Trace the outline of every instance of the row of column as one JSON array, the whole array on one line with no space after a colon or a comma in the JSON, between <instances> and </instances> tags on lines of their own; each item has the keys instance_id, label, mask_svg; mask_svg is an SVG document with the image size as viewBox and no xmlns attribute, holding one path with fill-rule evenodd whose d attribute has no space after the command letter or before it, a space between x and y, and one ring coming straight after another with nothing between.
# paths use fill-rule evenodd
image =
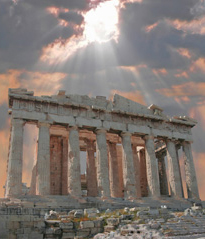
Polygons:
<instances>
[{"instance_id":1,"label":"row of column","mask_svg":"<svg viewBox=\"0 0 205 239\"><path fill-rule=\"evenodd\" d=\"M106 129L99 129L95 131L96 135L96 157L97 161L96 170L94 170L95 164L95 159L94 155L95 151L93 144L87 141L87 152L89 159L87 162L87 174L91 179L97 176L97 190L95 181L88 179L88 187L92 194L106 198L111 196L110 188L114 197L120 195L119 188L119 173L117 173L117 160L115 145L111 143L109 145L109 166L108 159L106 133ZM12 119L12 125L9 157L8 170L8 175L6 187L6 197L21 194L22 184L22 163L23 141L23 131L24 121L20 119ZM124 132L121 134L122 142L122 166L123 178L124 198L129 199L134 199L141 196L140 181L140 167L136 149L132 147L130 132ZM37 170L36 189L38 195L50 195L50 134L49 132L50 124L44 122L38 124L39 130ZM69 129L68 150L68 193L77 197L81 197L80 156L79 134L77 126ZM152 197L159 197L161 193L160 189L159 170L155 153L154 141L154 137L149 135L144 137L145 143L146 169L148 195ZM180 177L180 172L178 159L175 142L167 140L167 153L169 176L169 181L172 194L177 197L182 197L182 187ZM198 190L193 160L190 142L184 142L183 147L185 163L186 180L188 192L188 196L192 198L199 198ZM164 167L162 162L160 167Z\"/></svg>"},{"instance_id":2,"label":"row of column","mask_svg":"<svg viewBox=\"0 0 205 239\"><path fill-rule=\"evenodd\" d=\"M179 146L177 145L176 144L174 140L166 140L166 152L162 151L161 153L158 153L158 164L160 184L160 191L161 195L167 195L169 194L168 189L168 183L169 185L171 197L172 196L179 198L183 198L184 196L181 173L180 169L178 152ZM191 150L191 144L188 142L183 142L182 146L184 159L185 169L185 177L187 189L188 198L194 198L199 199L199 195L197 182L194 165L193 158ZM167 181L167 178L165 162L165 154L167 157L168 179Z\"/></svg>"}]
</instances>

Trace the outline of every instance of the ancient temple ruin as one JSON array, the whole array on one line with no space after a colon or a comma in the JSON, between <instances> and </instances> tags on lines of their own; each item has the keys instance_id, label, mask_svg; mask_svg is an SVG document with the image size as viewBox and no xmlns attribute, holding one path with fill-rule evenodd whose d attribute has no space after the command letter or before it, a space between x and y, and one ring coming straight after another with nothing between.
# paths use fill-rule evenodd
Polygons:
<instances>
[{"instance_id":1,"label":"ancient temple ruin","mask_svg":"<svg viewBox=\"0 0 205 239\"><path fill-rule=\"evenodd\" d=\"M32 179L30 193L36 195L70 195L74 197L81 197L83 186L87 192L87 197L122 198L129 200L146 197L158 198L169 195L175 198L184 198L178 151L182 147L183 151L186 183L187 187L188 197L194 199L199 199L198 189L191 148L192 138L191 128L196 125L196 121L188 117L167 117L159 106L153 105L147 107L116 94L112 102L101 96L94 98L78 95L66 95L64 91L59 91L58 95L35 97L34 92L23 89L9 89L9 111L11 115L11 132L5 197L14 197L22 194L22 165L23 143L23 132L25 124L35 124L39 130L38 141L36 151L36 161L32 173ZM85 151L87 156L86 163L86 176L82 178L80 170L80 151ZM165 166L165 155L168 159Z\"/></svg>"}]
</instances>

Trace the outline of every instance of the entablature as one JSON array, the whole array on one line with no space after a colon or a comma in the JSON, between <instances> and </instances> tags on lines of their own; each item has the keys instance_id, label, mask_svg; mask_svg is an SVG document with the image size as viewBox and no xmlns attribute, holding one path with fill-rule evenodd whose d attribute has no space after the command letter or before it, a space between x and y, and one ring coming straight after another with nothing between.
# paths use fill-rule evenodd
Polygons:
<instances>
[{"instance_id":1,"label":"entablature","mask_svg":"<svg viewBox=\"0 0 205 239\"><path fill-rule=\"evenodd\" d=\"M162 137L173 138L192 141L191 128L196 125L196 121L188 117L176 116L171 118L163 114L161 108L155 105L153 105L148 108L136 102L130 100L116 94L113 101L108 100L104 97L91 98L87 96L71 95L67 96L63 94L52 96L34 96L34 93L25 89L9 89L9 104L10 112L14 118L20 118L30 122L36 122L44 120L48 120L54 125L72 126L76 125L80 128L94 130L97 128L103 128L113 133L119 133L126 130L136 136L151 134L156 137Z\"/></svg>"}]
</instances>

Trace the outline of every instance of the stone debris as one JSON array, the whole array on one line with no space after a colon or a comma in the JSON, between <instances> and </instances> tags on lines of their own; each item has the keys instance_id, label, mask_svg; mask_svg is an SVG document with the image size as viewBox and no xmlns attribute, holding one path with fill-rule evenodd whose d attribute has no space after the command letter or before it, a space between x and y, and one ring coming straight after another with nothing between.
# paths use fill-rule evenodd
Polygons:
<instances>
[{"instance_id":1,"label":"stone debris","mask_svg":"<svg viewBox=\"0 0 205 239\"><path fill-rule=\"evenodd\" d=\"M96 216L99 214L99 210L96 208L90 208L88 209L84 209L84 215L87 215L88 218L98 217Z\"/></svg>"},{"instance_id":2,"label":"stone debris","mask_svg":"<svg viewBox=\"0 0 205 239\"><path fill-rule=\"evenodd\" d=\"M53 220L58 219L58 215L57 212L56 212L52 210L51 210L48 215L46 212L44 219L45 217L45 220Z\"/></svg>"},{"instance_id":3,"label":"stone debris","mask_svg":"<svg viewBox=\"0 0 205 239\"><path fill-rule=\"evenodd\" d=\"M192 239L197 238L205 238L205 212L201 205L194 205L183 212L173 211L164 207L155 208L143 207L135 207L131 208L127 207L123 209L101 211L96 208L71 210L68 213L51 210L43 215L39 210L37 215L31 214L15 214L5 215L1 213L0 222L0 239L54 239L85 238L104 239L117 238L156 239L184 239L188 238ZM99 215L96 217L89 218L88 215L95 213ZM74 214L81 215L81 217L74 217Z\"/></svg>"},{"instance_id":4,"label":"stone debris","mask_svg":"<svg viewBox=\"0 0 205 239\"><path fill-rule=\"evenodd\" d=\"M84 214L83 210L76 210L74 214L74 218L80 218L84 216Z\"/></svg>"}]
</instances>

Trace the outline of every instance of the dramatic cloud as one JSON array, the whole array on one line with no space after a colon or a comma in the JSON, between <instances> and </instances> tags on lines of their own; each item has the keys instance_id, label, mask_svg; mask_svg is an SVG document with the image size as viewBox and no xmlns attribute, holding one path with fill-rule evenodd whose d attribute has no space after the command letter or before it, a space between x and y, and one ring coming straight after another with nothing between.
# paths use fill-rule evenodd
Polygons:
<instances>
[{"instance_id":1,"label":"dramatic cloud","mask_svg":"<svg viewBox=\"0 0 205 239\"><path fill-rule=\"evenodd\" d=\"M36 8L45 8L50 6L54 6L60 8L76 9L79 10L86 10L88 6L89 1L85 0L68 0L70 1L64 0L57 0L59 1L51 0L44 1L38 0L34 0L36 1L30 0L25 0L21 1L21 0L18 2L17 0L17 3L23 2L21 3L25 3L23 4L27 3L31 5Z\"/></svg>"},{"instance_id":2,"label":"dramatic cloud","mask_svg":"<svg viewBox=\"0 0 205 239\"><path fill-rule=\"evenodd\" d=\"M1 84L0 91L1 98L0 99L0 105L6 102L8 97L8 88L14 87L12 88L18 88L20 87L20 83L18 81L18 77L20 76L21 72L17 70L7 70L9 71L5 74L0 74L0 80Z\"/></svg>"},{"instance_id":3,"label":"dramatic cloud","mask_svg":"<svg viewBox=\"0 0 205 239\"><path fill-rule=\"evenodd\" d=\"M72 11L68 11L70 12L60 12L58 16L61 19L65 20L66 22L70 22L80 25L82 23L83 19L84 19L82 15Z\"/></svg>"},{"instance_id":4,"label":"dramatic cloud","mask_svg":"<svg viewBox=\"0 0 205 239\"><path fill-rule=\"evenodd\" d=\"M162 94L168 97L177 96L205 96L205 82L197 83L193 82L190 82L179 85L173 85L171 89L163 89L155 90Z\"/></svg>"},{"instance_id":5,"label":"dramatic cloud","mask_svg":"<svg viewBox=\"0 0 205 239\"><path fill-rule=\"evenodd\" d=\"M0 94L1 94L0 105L6 102L7 102L8 96L8 89L11 88L31 88L36 91L37 95L48 95L54 93L56 93L62 86L62 82L66 75L65 73L59 72L50 73L44 72L32 72L24 70L14 70L10 69L6 73L0 74L0 83L1 81Z\"/></svg>"},{"instance_id":6,"label":"dramatic cloud","mask_svg":"<svg viewBox=\"0 0 205 239\"><path fill-rule=\"evenodd\" d=\"M27 68L32 69L35 65L38 62L42 47L58 39L67 39L77 33L76 29L70 26L61 25L57 18L50 13L47 9L48 6L53 6L51 2L55 2L60 8L63 2L59 1L17 1L17 3L10 1L1 1L0 16L0 27L1 31L0 48L1 60L4 64L0 64L0 70L4 70L7 68ZM83 1L75 1L64 1L70 4L66 7L80 7L84 9ZM76 16L71 14L69 19L72 21L76 21ZM44 6L39 7L40 2Z\"/></svg>"}]
</instances>

